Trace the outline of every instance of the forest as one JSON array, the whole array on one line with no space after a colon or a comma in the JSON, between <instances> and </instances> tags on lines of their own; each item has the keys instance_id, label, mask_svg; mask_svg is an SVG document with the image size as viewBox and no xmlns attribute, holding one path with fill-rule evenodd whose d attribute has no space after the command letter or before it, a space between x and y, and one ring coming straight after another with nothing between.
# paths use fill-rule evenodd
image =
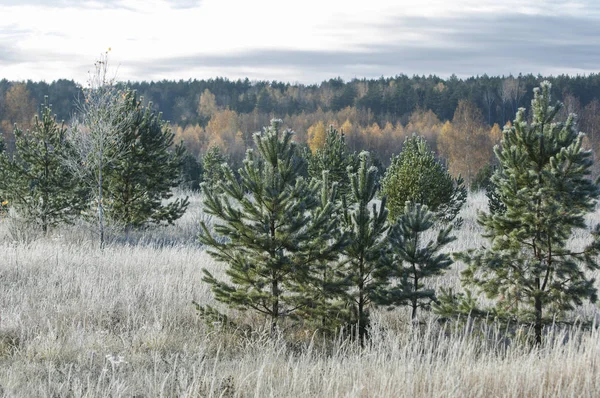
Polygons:
<instances>
[{"instance_id":1,"label":"forest","mask_svg":"<svg viewBox=\"0 0 600 398\"><path fill-rule=\"evenodd\" d=\"M414 133L425 137L438 156L446 160L454 176L461 174L468 184L485 164L493 162L492 147L499 143L502 128L508 122L512 122L519 108L529 106L533 97L533 89L545 80L552 82L552 97L564 103L559 119L564 121L569 113L578 114L578 128L587 133L587 146L597 152L600 139L600 75L592 74L585 76L562 75L555 77L527 75L494 77L482 76L460 79L454 76L444 79L434 76L399 76L374 80L356 79L346 82L338 78L311 85L242 80L232 81L222 78L186 81L136 82L120 83L125 87L136 92L144 104L151 104L152 109L162 112L162 120L169 121L176 141L183 141L190 154L198 161L211 146L219 146L238 169L247 148L252 147L252 134L268 124L272 118L282 118L284 125L296 131L295 140L310 146L312 150L324 143L325 133L330 124L344 132L349 148L354 151L368 150L383 166L388 166L392 155L399 153L404 139ZM47 96L58 119L68 122L74 116L76 100L83 98L83 87L70 80L60 80L52 82L12 82L0 80L0 127L8 151L13 147L12 130L16 122L24 131L30 127L31 119Z\"/></svg>"}]
</instances>

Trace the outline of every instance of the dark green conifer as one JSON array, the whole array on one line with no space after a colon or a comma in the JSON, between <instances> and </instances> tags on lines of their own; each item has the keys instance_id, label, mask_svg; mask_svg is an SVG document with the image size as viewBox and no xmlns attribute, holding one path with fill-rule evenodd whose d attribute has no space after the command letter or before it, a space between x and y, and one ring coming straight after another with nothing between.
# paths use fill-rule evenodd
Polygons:
<instances>
[{"instance_id":1,"label":"dark green conifer","mask_svg":"<svg viewBox=\"0 0 600 398\"><path fill-rule=\"evenodd\" d=\"M583 135L577 132L573 114L563 123L555 121L562 104L550 105L550 83L545 82L534 91L531 112L531 123L526 120L525 109L519 109L513 126L505 128L501 147L495 150L503 172L495 175L493 180L500 198L506 207L506 211L480 215L479 221L490 241L489 247L465 253L459 256L468 266L463 275L464 283L478 288L490 298L495 300L495 307L491 310L498 316L533 325L537 345L542 343L543 325L564 319L565 312L581 304L583 300L596 301L597 293L594 281L585 271L598 269L596 258L600 244L598 226L593 233L593 243L583 248L573 249L569 241L575 229L586 229L584 216L592 211L600 194L599 188L589 177L592 164L591 153L582 148Z\"/></svg>"},{"instance_id":2,"label":"dark green conifer","mask_svg":"<svg viewBox=\"0 0 600 398\"><path fill-rule=\"evenodd\" d=\"M384 196L379 204L374 202L378 187L377 182L377 169L371 165L369 152L362 152L359 156L359 167L356 173L350 173L351 193L348 199L344 198L343 205L345 226L348 230L350 243L345 251L348 260L347 271L352 283L352 290L349 292L353 314L353 323L357 325L360 343L363 347L368 331L370 307L375 304L377 300L378 290L386 285L388 280L387 233L389 227L387 220L386 198Z\"/></svg>"},{"instance_id":3,"label":"dark green conifer","mask_svg":"<svg viewBox=\"0 0 600 398\"><path fill-rule=\"evenodd\" d=\"M391 222L397 220L403 213L407 201L427 205L430 210L435 213L437 218L444 222L449 222L455 219L466 200L467 191L464 186L462 178L454 179L443 164L436 159L435 155L424 138L414 135L405 140L401 154L393 157L391 163L382 180L382 193L388 197L388 206Z\"/></svg>"},{"instance_id":4,"label":"dark green conifer","mask_svg":"<svg viewBox=\"0 0 600 398\"><path fill-rule=\"evenodd\" d=\"M350 178L347 170L349 166L355 172L358 166L358 160L356 154L348 152L345 142L344 134L339 132L331 125L327 133L325 143L323 147L316 150L314 154L308 156L308 166L309 174L312 178L321 179L323 171L329 171L329 177L331 181L337 183L340 195L347 195L350 191Z\"/></svg>"},{"instance_id":5,"label":"dark green conifer","mask_svg":"<svg viewBox=\"0 0 600 398\"><path fill-rule=\"evenodd\" d=\"M120 155L116 156L105 179L108 204L105 215L113 222L128 228L138 228L150 223L158 224L162 222L171 223L182 216L188 205L187 199L177 199L168 203L164 202L172 197L174 188L178 186L180 181L180 171L185 152L182 144L174 146L174 135L170 130L167 123L161 120L161 115L152 110L152 103L144 107L133 92L128 92L124 112L132 115L130 122L122 131L117 131L120 142Z\"/></svg>"},{"instance_id":6,"label":"dark green conifer","mask_svg":"<svg viewBox=\"0 0 600 398\"><path fill-rule=\"evenodd\" d=\"M11 160L6 154L0 154L0 196L24 218L40 228L45 234L51 228L63 223L70 223L82 210L85 202L85 192L79 188L78 181L65 165L64 160L71 156L72 148L66 140L66 128L57 122L46 97L39 117L36 116L32 130L25 133L15 127L16 150Z\"/></svg>"},{"instance_id":7,"label":"dark green conifer","mask_svg":"<svg viewBox=\"0 0 600 398\"><path fill-rule=\"evenodd\" d=\"M452 225L440 229L435 240L424 241L423 235L435 225L435 215L429 211L426 205L407 203L402 215L391 229L390 240L393 269L391 275L399 279L399 284L388 290L386 297L387 303L395 305L409 305L412 309L412 320L417 321L417 311L419 307L428 308L436 299L436 292L430 288L425 288L424 281L429 278L440 275L453 264L450 254L440 252L444 246L457 238L450 236Z\"/></svg>"},{"instance_id":8,"label":"dark green conifer","mask_svg":"<svg viewBox=\"0 0 600 398\"><path fill-rule=\"evenodd\" d=\"M202 158L203 174L203 181L207 184L210 189L219 189L220 183L224 181L227 165L227 158L219 147L214 145L210 147Z\"/></svg>"},{"instance_id":9,"label":"dark green conifer","mask_svg":"<svg viewBox=\"0 0 600 398\"><path fill-rule=\"evenodd\" d=\"M340 247L336 242L337 228L333 202L324 204L319 200L320 184L314 180L310 183L298 176L302 163L292 139L294 133L290 130L281 131L281 120L273 120L271 126L254 135L257 150L248 150L243 166L239 171L239 182L228 167L219 190L212 190L206 182L202 184L206 213L215 217L214 229L216 236L212 235L207 225L203 222L200 241L208 247L208 253L216 259L227 264L226 273L231 281L221 281L205 270L204 281L210 284L216 299L234 308L245 310L250 309L264 315L270 320L271 328L275 330L280 319L305 311L312 299L304 295L306 286L313 282L314 273L319 271L321 263L336 260Z\"/></svg>"},{"instance_id":10,"label":"dark green conifer","mask_svg":"<svg viewBox=\"0 0 600 398\"><path fill-rule=\"evenodd\" d=\"M329 214L330 222L322 224L322 231L316 231L317 236L329 236L329 240L325 244L334 246L330 257L323 257L320 262L316 263L310 275L310 279L298 287L299 292L305 300L305 304L299 311L299 315L307 321L326 333L334 333L350 322L350 312L347 305L348 291L351 283L345 271L345 261L337 256L348 244L348 236L344 228L340 226L342 211L341 202L338 197L338 182L330 182L328 171L323 171L321 179L321 187L319 204L312 212L315 219L321 218L321 213Z\"/></svg>"}]
</instances>

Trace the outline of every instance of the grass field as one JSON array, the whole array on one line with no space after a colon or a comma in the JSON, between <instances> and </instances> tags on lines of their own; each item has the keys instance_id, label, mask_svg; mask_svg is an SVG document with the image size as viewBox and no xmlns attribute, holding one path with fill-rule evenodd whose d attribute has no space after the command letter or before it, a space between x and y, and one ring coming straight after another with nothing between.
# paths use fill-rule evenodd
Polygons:
<instances>
[{"instance_id":1,"label":"grass field","mask_svg":"<svg viewBox=\"0 0 600 398\"><path fill-rule=\"evenodd\" d=\"M525 344L503 341L492 325L487 330L465 331L464 322L442 328L432 315L423 315L424 326L419 330L412 330L407 310L375 311L370 345L363 350L345 338L326 343L300 329L276 339L261 331L261 320L249 314L232 314L253 325L253 334L216 332L198 319L192 300L226 309L215 303L207 286L201 282L201 267L206 267L216 275L223 275L223 265L213 262L195 242L199 220L203 219L199 198L194 196L188 213L176 225L112 241L103 252L98 249L91 231L82 225L63 229L46 238L36 238L5 218L0 225L0 396L13 397L324 397L346 396L351 397L592 397L600 395L600 332L573 328L550 332L543 347L533 350ZM466 220L450 250L461 250L483 244L474 211L486 205L484 195L471 196L462 214ZM457 264L435 284L458 288L461 265ZM597 316L598 306L587 303L573 315ZM583 245L587 237L582 231L571 244ZM600 222L600 211L590 217L590 222Z\"/></svg>"}]
</instances>

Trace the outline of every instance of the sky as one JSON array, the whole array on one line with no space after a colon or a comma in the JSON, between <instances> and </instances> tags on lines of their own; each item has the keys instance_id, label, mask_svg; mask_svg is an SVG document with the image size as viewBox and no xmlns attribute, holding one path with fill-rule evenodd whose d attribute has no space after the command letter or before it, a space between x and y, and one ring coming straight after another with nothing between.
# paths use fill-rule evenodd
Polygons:
<instances>
[{"instance_id":1,"label":"sky","mask_svg":"<svg viewBox=\"0 0 600 398\"><path fill-rule=\"evenodd\" d=\"M0 0L0 79L46 81L67 78L84 84L95 61L110 48L109 61L118 80L144 81L168 79L248 78L310 84L336 77L345 79L386 77L401 74L437 75L446 78L453 74L460 77L528 73L547 75L600 73L600 0L557 1L553 0L306 0L298 1L264 0Z\"/></svg>"}]
</instances>

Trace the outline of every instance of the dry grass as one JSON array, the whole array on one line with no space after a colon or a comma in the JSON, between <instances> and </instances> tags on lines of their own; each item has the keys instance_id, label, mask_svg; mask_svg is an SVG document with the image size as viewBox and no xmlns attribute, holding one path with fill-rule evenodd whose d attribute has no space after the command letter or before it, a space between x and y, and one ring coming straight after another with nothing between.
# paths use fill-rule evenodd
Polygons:
<instances>
[{"instance_id":1,"label":"dry grass","mask_svg":"<svg viewBox=\"0 0 600 398\"><path fill-rule=\"evenodd\" d=\"M376 312L370 347L362 350L346 339L325 343L300 330L295 330L292 344L289 337L276 339L259 332L248 335L210 331L197 318L191 300L215 305L207 286L201 282L201 267L221 275L223 266L212 261L194 241L198 220L202 218L198 198L193 198L193 206L185 217L175 226L129 237L128 242L116 238L103 253L94 246L91 233L81 226L66 228L49 238L27 239L28 243L14 243L6 220L0 228L0 395L10 397L77 397L84 396L169 397L180 396L265 397L343 396L354 397L511 397L596 396L600 390L600 336L598 331L588 332L572 329L560 331L539 350L531 350L527 345L503 340L494 329L467 332L457 323L456 330L442 329L430 315L425 317L426 325L419 331L410 330L406 310ZM475 222L475 210L484 204L481 194L470 198L464 213L466 222L451 250L460 250L481 245L480 231ZM459 263L438 284L459 287ZM598 313L595 305L588 304L578 311L587 316ZM572 244L581 244L586 236L582 234ZM598 212L590 220L600 221ZM255 324L261 320L247 319Z\"/></svg>"}]
</instances>

